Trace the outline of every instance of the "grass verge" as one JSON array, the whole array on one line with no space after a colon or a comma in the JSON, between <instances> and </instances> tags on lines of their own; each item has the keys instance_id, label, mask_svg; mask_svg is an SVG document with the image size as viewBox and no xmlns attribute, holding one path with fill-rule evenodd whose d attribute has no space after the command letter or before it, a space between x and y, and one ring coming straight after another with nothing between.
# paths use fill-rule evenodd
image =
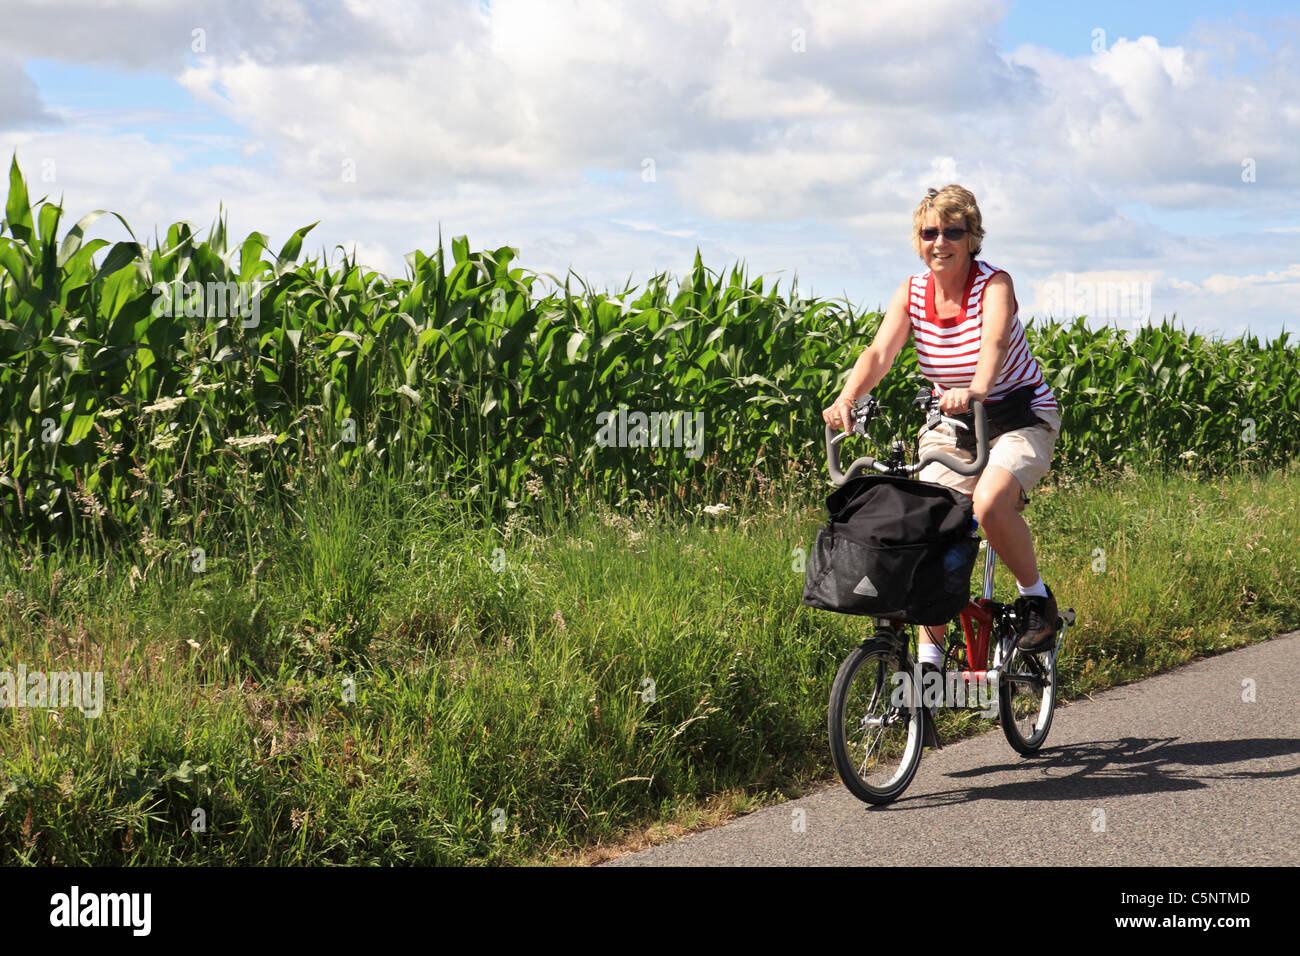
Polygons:
<instances>
[{"instance_id":1,"label":"grass verge","mask_svg":"<svg viewBox=\"0 0 1300 956\"><path fill-rule=\"evenodd\" d=\"M36 706L0 708L0 864L474 864L587 863L798 794L830 773L824 735L826 699L835 670L870 622L804 608L800 556L823 519L819 498L797 503L775 487L689 521L665 519L646 501L623 513L573 499L558 516L538 510L485 529L447 497L342 483L303 499L292 524L268 529L251 550L206 553L201 572L189 547L151 537L102 555L10 550L0 560L0 671L103 673L102 715ZM1063 700L1074 699L1294 627L1300 620L1300 469L1206 480L1152 475L1043 487L1028 511L1045 579L1079 617L1060 662ZM940 730L949 739L987 727L972 713L943 713ZM997 594L1013 588L1002 568Z\"/></svg>"}]
</instances>

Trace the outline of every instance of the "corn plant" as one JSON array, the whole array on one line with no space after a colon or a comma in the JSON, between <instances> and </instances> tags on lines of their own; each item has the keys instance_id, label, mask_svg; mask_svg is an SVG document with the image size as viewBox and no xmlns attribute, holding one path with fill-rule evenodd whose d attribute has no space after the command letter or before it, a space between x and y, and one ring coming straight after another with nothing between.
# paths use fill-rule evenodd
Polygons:
<instances>
[{"instance_id":1,"label":"corn plant","mask_svg":"<svg viewBox=\"0 0 1300 956\"><path fill-rule=\"evenodd\" d=\"M311 224L298 230L275 252L261 232L232 244L221 214L203 239L190 223L175 223L151 245L132 238L115 243L84 237L103 211L90 212L60 236L61 204L30 200L15 156L0 239L0 523L8 535L84 537L95 545L151 527L194 542L232 534L248 547L269 521L291 520L309 476L331 468L362 481L382 473L476 502L485 514L499 516L535 494L559 498L580 485L596 489L613 504L637 496L693 507L760 479L784 476L798 460L821 469L821 416L881 321L841 300L802 299L793 285L786 295L736 266L723 276L696 259L687 276L654 275L644 286L597 292L571 273L543 295L542 276L517 267L515 249L473 252L464 236L407 257L407 274L394 278L364 269L347 256L299 259ZM1296 350L1286 339L1216 341L1161 323L1129 339L1116 329L1093 330L1078 320L1028 328L1030 342L1063 406L1057 470L1187 463L1186 450L1203 463L1279 463L1295 456L1300 440L1300 381L1295 380ZM597 415L620 410L699 416L701 448L602 442ZM896 422L915 430L906 410L920 380L910 347L876 393Z\"/></svg>"}]
</instances>

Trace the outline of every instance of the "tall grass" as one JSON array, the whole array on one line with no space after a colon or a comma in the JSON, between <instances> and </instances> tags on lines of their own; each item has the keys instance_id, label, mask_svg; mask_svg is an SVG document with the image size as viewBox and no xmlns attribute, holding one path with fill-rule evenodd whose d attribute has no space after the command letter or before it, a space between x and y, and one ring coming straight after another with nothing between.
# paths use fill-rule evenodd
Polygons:
<instances>
[{"instance_id":1,"label":"tall grass","mask_svg":"<svg viewBox=\"0 0 1300 956\"><path fill-rule=\"evenodd\" d=\"M28 548L0 553L0 649L29 668L103 670L108 698L101 718L32 708L0 709L0 861L7 863L227 863L260 864L525 862L572 855L731 793L741 807L791 794L831 774L824 738L826 700L837 665L870 623L803 607L794 550L807 547L824 514L806 475L802 498L770 494L701 522L677 522L645 509L624 513L581 501L568 528L523 518L509 529L479 527L461 504L394 486L382 490L388 508L345 483L321 487L311 514L271 536L255 578L238 562L215 559L204 576L161 562L134 575L128 557ZM1293 471L1206 481L1145 475L1106 486L1045 487L1035 497L1033 522L1044 576L1080 616L1061 657L1063 693L1070 699L1300 624L1300 527L1294 506L1300 479ZM971 712L944 712L941 729L947 739L983 726Z\"/></svg>"}]
</instances>

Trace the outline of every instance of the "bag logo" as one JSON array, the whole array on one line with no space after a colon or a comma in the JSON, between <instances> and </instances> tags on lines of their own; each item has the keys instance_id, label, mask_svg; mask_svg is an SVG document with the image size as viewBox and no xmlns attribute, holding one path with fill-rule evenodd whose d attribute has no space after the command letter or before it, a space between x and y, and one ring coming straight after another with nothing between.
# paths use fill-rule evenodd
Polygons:
<instances>
[{"instance_id":1,"label":"bag logo","mask_svg":"<svg viewBox=\"0 0 1300 956\"><path fill-rule=\"evenodd\" d=\"M860 581L852 591L856 594L871 597L878 597L879 593L868 575L864 575Z\"/></svg>"}]
</instances>

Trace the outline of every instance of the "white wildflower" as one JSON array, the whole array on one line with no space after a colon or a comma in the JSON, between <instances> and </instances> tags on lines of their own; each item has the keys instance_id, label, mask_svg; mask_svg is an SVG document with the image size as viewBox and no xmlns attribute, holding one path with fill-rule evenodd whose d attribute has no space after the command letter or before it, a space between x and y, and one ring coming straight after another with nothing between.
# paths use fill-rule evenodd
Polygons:
<instances>
[{"instance_id":1,"label":"white wildflower","mask_svg":"<svg viewBox=\"0 0 1300 956\"><path fill-rule=\"evenodd\" d=\"M155 403L147 406L142 409L143 413L162 412L170 411L180 406L187 400L187 396L180 396L162 399Z\"/></svg>"},{"instance_id":2,"label":"white wildflower","mask_svg":"<svg viewBox=\"0 0 1300 956\"><path fill-rule=\"evenodd\" d=\"M232 446L239 449L254 447L271 443L275 441L277 437L274 433L255 436L227 437L227 442Z\"/></svg>"}]
</instances>

